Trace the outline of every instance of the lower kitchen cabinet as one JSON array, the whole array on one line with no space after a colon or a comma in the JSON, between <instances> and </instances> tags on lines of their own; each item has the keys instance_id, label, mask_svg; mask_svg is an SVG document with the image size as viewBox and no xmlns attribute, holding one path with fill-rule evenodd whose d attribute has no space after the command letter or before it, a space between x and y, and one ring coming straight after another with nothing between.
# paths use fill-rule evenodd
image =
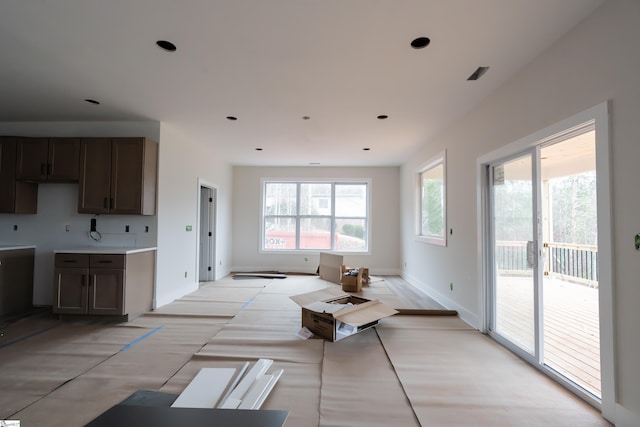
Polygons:
<instances>
[{"instance_id":1,"label":"lower kitchen cabinet","mask_svg":"<svg viewBox=\"0 0 640 427\"><path fill-rule=\"evenodd\" d=\"M5 249L0 246L0 315L11 315L23 313L32 309L34 268L34 262L35 248L23 248Z\"/></svg>"},{"instance_id":2,"label":"lower kitchen cabinet","mask_svg":"<svg viewBox=\"0 0 640 427\"><path fill-rule=\"evenodd\" d=\"M60 314L108 315L117 316L124 316L126 320L152 308L155 264L155 251L150 251L125 254L59 253L55 254L55 282L53 312Z\"/></svg>"}]
</instances>

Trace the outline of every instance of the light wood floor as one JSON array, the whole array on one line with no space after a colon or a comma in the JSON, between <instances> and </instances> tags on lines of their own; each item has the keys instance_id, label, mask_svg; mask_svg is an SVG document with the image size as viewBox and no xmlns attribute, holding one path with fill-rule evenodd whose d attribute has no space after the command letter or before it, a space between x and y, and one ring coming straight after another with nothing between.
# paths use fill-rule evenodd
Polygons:
<instances>
[{"instance_id":1,"label":"light wood floor","mask_svg":"<svg viewBox=\"0 0 640 427\"><path fill-rule=\"evenodd\" d=\"M545 279L543 288L544 300L544 363L567 377L592 394L600 398L601 394L601 374L600 370L598 289L556 279ZM512 277L504 276L498 283L498 293L499 331L506 337L522 345L533 354L533 288L532 281L521 277Z\"/></svg>"},{"instance_id":2,"label":"light wood floor","mask_svg":"<svg viewBox=\"0 0 640 427\"><path fill-rule=\"evenodd\" d=\"M155 390L179 394L201 368L234 366L263 357L275 360L273 369L284 369L284 373L262 408L289 410L286 426L609 426L598 412L488 338L469 327L456 316L398 315L386 318L376 327L334 343L314 338L305 341L294 336L300 327L300 308L288 297L334 285L312 276L291 276L286 279L224 280L205 284L196 292L128 323L114 324L93 320L61 321L49 315L38 315L0 325L0 419L20 419L23 426L82 426L137 390ZM380 278L362 292L369 297L375 297L398 308L442 308L398 278Z\"/></svg>"}]
</instances>

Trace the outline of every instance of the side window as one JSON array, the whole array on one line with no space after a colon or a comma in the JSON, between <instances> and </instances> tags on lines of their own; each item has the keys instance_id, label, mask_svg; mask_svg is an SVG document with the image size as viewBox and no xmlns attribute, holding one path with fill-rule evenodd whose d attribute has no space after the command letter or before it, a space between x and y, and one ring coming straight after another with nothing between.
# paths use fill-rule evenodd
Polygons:
<instances>
[{"instance_id":1,"label":"side window","mask_svg":"<svg viewBox=\"0 0 640 427\"><path fill-rule=\"evenodd\" d=\"M417 239L423 242L442 246L446 246L446 153L442 152L431 160L418 171L418 186Z\"/></svg>"}]
</instances>

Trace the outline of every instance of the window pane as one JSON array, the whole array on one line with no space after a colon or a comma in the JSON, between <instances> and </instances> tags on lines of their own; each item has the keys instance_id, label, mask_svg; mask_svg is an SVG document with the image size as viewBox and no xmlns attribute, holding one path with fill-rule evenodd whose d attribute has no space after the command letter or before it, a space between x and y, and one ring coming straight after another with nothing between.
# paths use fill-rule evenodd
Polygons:
<instances>
[{"instance_id":1,"label":"window pane","mask_svg":"<svg viewBox=\"0 0 640 427\"><path fill-rule=\"evenodd\" d=\"M366 226L364 219L336 219L336 250L343 251L359 251L366 250Z\"/></svg>"},{"instance_id":2,"label":"window pane","mask_svg":"<svg viewBox=\"0 0 640 427\"><path fill-rule=\"evenodd\" d=\"M297 214L296 193L296 183L266 183L265 188L265 200L264 215L285 215L294 216Z\"/></svg>"},{"instance_id":3,"label":"window pane","mask_svg":"<svg viewBox=\"0 0 640 427\"><path fill-rule=\"evenodd\" d=\"M300 249L331 249L331 220L328 218L302 218L301 221L300 234L301 232L300 245Z\"/></svg>"},{"instance_id":4,"label":"window pane","mask_svg":"<svg viewBox=\"0 0 640 427\"><path fill-rule=\"evenodd\" d=\"M422 182L421 230L421 234L425 236L436 236L440 237L444 236L444 166L441 164L421 174Z\"/></svg>"},{"instance_id":5,"label":"window pane","mask_svg":"<svg viewBox=\"0 0 640 427\"><path fill-rule=\"evenodd\" d=\"M336 194L335 196L336 210L335 215L341 217L366 217L367 209L367 189L366 184L336 184L335 189Z\"/></svg>"},{"instance_id":6,"label":"window pane","mask_svg":"<svg viewBox=\"0 0 640 427\"><path fill-rule=\"evenodd\" d=\"M301 198L300 215L331 215L331 183L301 183Z\"/></svg>"},{"instance_id":7,"label":"window pane","mask_svg":"<svg viewBox=\"0 0 640 427\"><path fill-rule=\"evenodd\" d=\"M296 218L287 218L271 217L265 219L264 249L296 249Z\"/></svg>"}]
</instances>

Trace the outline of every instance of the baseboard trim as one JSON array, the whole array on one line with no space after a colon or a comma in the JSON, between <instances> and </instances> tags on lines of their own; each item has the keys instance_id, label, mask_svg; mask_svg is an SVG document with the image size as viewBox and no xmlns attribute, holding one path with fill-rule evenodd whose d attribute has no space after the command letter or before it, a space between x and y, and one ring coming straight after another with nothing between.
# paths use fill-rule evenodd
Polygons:
<instances>
[{"instance_id":1,"label":"baseboard trim","mask_svg":"<svg viewBox=\"0 0 640 427\"><path fill-rule=\"evenodd\" d=\"M417 278L405 272L401 273L402 278L434 300L449 310L456 310L460 318L475 329L478 329L478 319L477 315L469 311L465 308L461 306L451 299L445 296L429 286Z\"/></svg>"},{"instance_id":2,"label":"baseboard trim","mask_svg":"<svg viewBox=\"0 0 640 427\"><path fill-rule=\"evenodd\" d=\"M198 289L198 283L191 283L187 286L181 287L165 294L160 297L161 298L156 297L154 304L154 309L159 308L176 300Z\"/></svg>"}]
</instances>

